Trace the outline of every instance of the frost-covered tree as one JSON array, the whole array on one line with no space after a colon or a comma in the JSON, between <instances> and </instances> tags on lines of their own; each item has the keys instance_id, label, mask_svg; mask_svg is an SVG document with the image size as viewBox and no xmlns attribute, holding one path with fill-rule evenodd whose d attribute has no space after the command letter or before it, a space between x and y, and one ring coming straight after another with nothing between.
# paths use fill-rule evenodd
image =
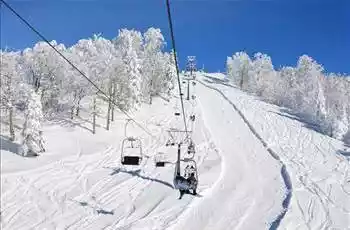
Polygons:
<instances>
[{"instance_id":1,"label":"frost-covered tree","mask_svg":"<svg viewBox=\"0 0 350 230\"><path fill-rule=\"evenodd\" d=\"M25 121L23 126L22 135L23 140L22 141L23 152L23 156L31 156L36 155L40 152L45 151L43 147L42 126L42 122L43 118L41 100L40 102L40 97L35 91L31 89L28 95L27 107L25 113Z\"/></svg>"},{"instance_id":2,"label":"frost-covered tree","mask_svg":"<svg viewBox=\"0 0 350 230\"><path fill-rule=\"evenodd\" d=\"M0 98L1 102L0 103L1 107L5 109L8 113L8 119L10 136L10 140L13 141L15 140L15 135L14 124L13 120L15 111L15 105L17 101L18 103L19 92L22 83L20 78L21 72L20 68L18 64L19 54L18 52L5 52L0 50L0 59L1 57L0 66Z\"/></svg>"},{"instance_id":3,"label":"frost-covered tree","mask_svg":"<svg viewBox=\"0 0 350 230\"><path fill-rule=\"evenodd\" d=\"M161 33L160 29L150 28L144 33L144 47L143 66L142 70L143 74L143 81L142 88L143 94L145 98L150 98L150 102L152 96L158 94L162 89L162 85L164 77L166 61L162 50L165 44L164 38Z\"/></svg>"},{"instance_id":4,"label":"frost-covered tree","mask_svg":"<svg viewBox=\"0 0 350 230\"><path fill-rule=\"evenodd\" d=\"M123 64L123 75L125 75L129 83L129 87L125 89L127 98L131 98L130 102L132 106L140 106L142 99L142 93L141 86L143 82L141 71L142 67L142 61L140 57L140 45L142 45L142 34L136 31L123 29L119 31L118 36L116 40L117 49L118 49L121 55L121 59Z\"/></svg>"},{"instance_id":5,"label":"frost-covered tree","mask_svg":"<svg viewBox=\"0 0 350 230\"><path fill-rule=\"evenodd\" d=\"M43 110L49 115L57 111L59 103L60 91L62 88L62 84L64 77L64 60L45 42L38 42L32 49L28 48L23 51L23 66L27 73L27 79L28 83L32 85L35 91L40 94L41 102L43 106ZM60 52L64 52L65 48L64 44L58 44L56 41L49 42Z\"/></svg>"},{"instance_id":6,"label":"frost-covered tree","mask_svg":"<svg viewBox=\"0 0 350 230\"><path fill-rule=\"evenodd\" d=\"M338 139L342 139L349 129L350 113L350 106L349 108L350 100L349 92L350 87L350 83L340 76L335 74L331 74L325 79L326 83L325 91L326 99L326 106L327 114L326 118L329 123L328 128L328 134Z\"/></svg>"},{"instance_id":7,"label":"frost-covered tree","mask_svg":"<svg viewBox=\"0 0 350 230\"><path fill-rule=\"evenodd\" d=\"M238 52L233 55L232 59L233 60L229 59L229 64L231 64L231 68L227 67L227 68L231 69L231 76L228 77L233 81L234 85L235 84L241 88L242 89L246 89L249 81L250 76L250 72L252 68L251 60L249 56L244 52Z\"/></svg>"},{"instance_id":8,"label":"frost-covered tree","mask_svg":"<svg viewBox=\"0 0 350 230\"><path fill-rule=\"evenodd\" d=\"M164 38L160 30L155 28L150 28L142 35L139 31L123 29L119 31L117 38L110 40L104 38L99 34L86 39L82 39L72 46L67 48L53 40L51 44L66 57L101 90L98 90L74 68L59 55L46 42L40 42L18 54L12 66L16 66L16 74L6 76L15 76L15 78L1 78L2 82L6 81L6 86L12 84L16 86L21 85L28 86L39 95L43 113L47 119L49 115L56 116L58 112L66 112L72 119L79 116L82 99L91 99L90 111L92 115L92 120L96 121L96 116L101 110L98 106L107 106L107 117L106 128L109 129L110 123L114 116L114 109L130 110L139 106L145 100L150 100L150 95L169 94L174 87L174 80L176 76L175 64L172 55L163 51L165 44ZM11 102L11 98L16 98L16 107L21 101L25 102L28 91L25 86L20 88L21 92L14 92L16 96L12 97L12 91L8 93L11 87L5 87L5 84L1 84L1 89L7 97L2 98L2 107L13 108L6 100ZM94 122L92 130L96 130ZM20 99L19 95L23 95L23 99Z\"/></svg>"},{"instance_id":9,"label":"frost-covered tree","mask_svg":"<svg viewBox=\"0 0 350 230\"><path fill-rule=\"evenodd\" d=\"M174 57L174 53L172 50L170 53L166 53L164 54L165 66L165 71L164 78L162 82L162 86L163 92L170 96L175 87L175 82L177 75L176 70L176 66Z\"/></svg>"},{"instance_id":10,"label":"frost-covered tree","mask_svg":"<svg viewBox=\"0 0 350 230\"><path fill-rule=\"evenodd\" d=\"M227 57L226 64L226 75L229 79L233 79L234 70L233 65L233 61L232 57Z\"/></svg>"},{"instance_id":11,"label":"frost-covered tree","mask_svg":"<svg viewBox=\"0 0 350 230\"><path fill-rule=\"evenodd\" d=\"M275 86L274 89L275 95L274 102L278 105L285 106L290 108L294 108L295 104L293 100L294 98L293 96L296 82L295 69L292 67L284 67L277 71Z\"/></svg>"},{"instance_id":12,"label":"frost-covered tree","mask_svg":"<svg viewBox=\"0 0 350 230\"><path fill-rule=\"evenodd\" d=\"M325 114L323 91L323 80L322 82L323 74L323 67L310 57L306 55L304 55L299 58L298 63L296 69L297 82L296 86L298 91L296 96L298 97L297 101L297 105L301 113L305 115L312 115L308 117L315 122L323 121Z\"/></svg>"},{"instance_id":13,"label":"frost-covered tree","mask_svg":"<svg viewBox=\"0 0 350 230\"><path fill-rule=\"evenodd\" d=\"M247 89L248 91L252 92L257 95L262 97L270 102L274 101L275 97L276 97L275 92L275 86L277 83L277 75L272 64L271 58L268 55L260 53L256 53L252 62L252 69L250 72L248 80Z\"/></svg>"}]
</instances>

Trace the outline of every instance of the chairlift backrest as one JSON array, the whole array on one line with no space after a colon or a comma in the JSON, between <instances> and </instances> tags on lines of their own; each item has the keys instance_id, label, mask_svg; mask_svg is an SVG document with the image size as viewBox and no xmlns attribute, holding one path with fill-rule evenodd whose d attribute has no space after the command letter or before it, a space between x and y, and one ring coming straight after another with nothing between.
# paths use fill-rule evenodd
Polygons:
<instances>
[{"instance_id":1,"label":"chairlift backrest","mask_svg":"<svg viewBox=\"0 0 350 230\"><path fill-rule=\"evenodd\" d=\"M124 160L125 161L131 161L133 162L137 160L136 158L140 158L138 159L139 161L142 157L142 144L140 140L136 138L131 137L127 137L129 138L124 139L122 143L121 156L122 164ZM133 154L130 155L130 152L126 153L126 151L128 148L128 151L133 151Z\"/></svg>"}]
</instances>

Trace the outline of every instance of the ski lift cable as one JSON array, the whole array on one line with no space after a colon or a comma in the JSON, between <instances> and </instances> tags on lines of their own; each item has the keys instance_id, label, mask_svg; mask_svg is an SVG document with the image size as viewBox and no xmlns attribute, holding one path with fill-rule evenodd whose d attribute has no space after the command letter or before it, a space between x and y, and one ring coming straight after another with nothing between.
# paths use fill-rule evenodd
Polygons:
<instances>
[{"instance_id":1,"label":"ski lift cable","mask_svg":"<svg viewBox=\"0 0 350 230\"><path fill-rule=\"evenodd\" d=\"M166 0L167 10L168 20L171 37L173 49L174 58L177 76L178 86L179 90L179 94L181 103L183 118L185 129L186 135L188 135L187 124L186 119L184 106L181 88L180 78L179 73L178 63L176 55L176 50L174 34L173 29L171 14L170 8L170 4L169 0Z\"/></svg>"},{"instance_id":2,"label":"ski lift cable","mask_svg":"<svg viewBox=\"0 0 350 230\"><path fill-rule=\"evenodd\" d=\"M134 119L125 111L119 108L117 104L112 100L110 96L109 96L104 92L90 79L77 67L67 58L49 42L41 33L37 30L26 20L18 13L6 2L4 0L0 0L0 3L2 3L25 24L35 33L42 39L57 53L66 61L77 71L91 84L111 102L123 113L130 119L134 121L136 125L142 129L143 131L149 135L154 138L155 136L138 122Z\"/></svg>"}]
</instances>

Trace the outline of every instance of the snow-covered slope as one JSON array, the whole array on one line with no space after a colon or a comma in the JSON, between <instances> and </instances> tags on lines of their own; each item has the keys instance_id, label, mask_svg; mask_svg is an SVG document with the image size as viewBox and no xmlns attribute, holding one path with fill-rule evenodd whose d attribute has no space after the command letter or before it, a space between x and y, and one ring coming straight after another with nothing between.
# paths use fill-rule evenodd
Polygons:
<instances>
[{"instance_id":1,"label":"snow-covered slope","mask_svg":"<svg viewBox=\"0 0 350 230\"><path fill-rule=\"evenodd\" d=\"M176 158L176 149L163 147L168 137L166 130L175 123L173 103L169 103L157 98L152 106L143 106L139 113L135 113L135 118L148 128L156 138L151 137L133 125L128 125L128 133L138 136L142 139L145 157L141 167L132 168L120 166L120 146L124 133L125 116L118 115L110 132L99 128L96 135L92 135L90 131L84 128L90 125L82 122L66 127L55 124L45 125L45 135L48 144L47 151L37 158L22 158L2 148L1 153L2 162L1 173L1 229L143 229L163 229L177 217L181 214L194 197L186 195L181 201L177 199L179 195L173 188L172 182L174 171L174 165L170 164L164 168L155 168L153 156L160 150L167 151L168 160L174 162ZM196 156L199 168L200 177L199 193L211 187L220 173L220 157L215 151L215 146L210 141L210 135L203 124L202 116L198 113L193 137L197 144L198 151ZM104 126L104 119L101 119L98 124Z\"/></svg>"},{"instance_id":2,"label":"snow-covered slope","mask_svg":"<svg viewBox=\"0 0 350 230\"><path fill-rule=\"evenodd\" d=\"M322 135L310 129L297 118L282 112L278 107L267 104L243 93L226 82L222 74L215 74L210 77L198 76L200 83L190 89L197 97L196 102L184 101L188 115L196 114L195 123L188 122L197 148L196 159L199 170L199 197L187 195L178 201L179 194L173 187L174 164L169 164L164 168L155 168L154 155L159 151L166 152L169 161L174 162L176 158L176 149L163 147L168 137L166 130L171 127L183 127L182 118L173 116L179 108L178 98L167 102L157 97L152 105L145 105L132 115L154 135L148 135L136 126L130 125L127 133L141 137L145 155L141 167L120 167L120 145L124 135L125 116L118 113L110 131L104 130L105 119L101 117L98 121L99 127L95 136L91 134L88 116L71 122L65 119L46 124L44 131L48 151L37 158L22 158L10 152L17 147L7 141L2 129L1 146L1 229L186 229L265 229L278 227L282 229L348 229L349 225L349 163L342 143ZM187 85L183 83L185 95Z\"/></svg>"},{"instance_id":3,"label":"snow-covered slope","mask_svg":"<svg viewBox=\"0 0 350 230\"><path fill-rule=\"evenodd\" d=\"M245 116L247 120L266 143L268 147L276 153L286 165L286 168L290 176L293 187L291 203L289 208L280 226L281 229L350 229L350 183L349 160L349 149L341 142L321 134L314 130L300 118L293 116L285 109L262 102L255 98L247 95L228 83L225 79L216 75L207 75L201 78L202 82L211 88L217 89L222 97L222 99L234 104L241 113Z\"/></svg>"}]
</instances>

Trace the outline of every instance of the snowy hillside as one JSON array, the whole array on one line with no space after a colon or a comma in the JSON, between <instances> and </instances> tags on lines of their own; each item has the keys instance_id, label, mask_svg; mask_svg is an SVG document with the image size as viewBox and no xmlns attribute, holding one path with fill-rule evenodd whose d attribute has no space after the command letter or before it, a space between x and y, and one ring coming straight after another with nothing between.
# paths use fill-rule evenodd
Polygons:
<instances>
[{"instance_id":1,"label":"snowy hillside","mask_svg":"<svg viewBox=\"0 0 350 230\"><path fill-rule=\"evenodd\" d=\"M225 101L235 107L245 118L249 122L256 133L261 137L267 148L271 149L281 160L286 165L286 169L291 179L292 188L290 204L287 204L288 209L286 215L281 223L280 229L350 229L350 174L349 170L350 152L350 148L341 142L321 134L314 130L312 126L305 122L300 118L293 115L288 110L259 101L258 99L247 95L234 87L221 75L216 74L210 75L201 79L205 86L215 90Z\"/></svg>"},{"instance_id":2,"label":"snowy hillside","mask_svg":"<svg viewBox=\"0 0 350 230\"><path fill-rule=\"evenodd\" d=\"M104 129L106 119L101 114L97 120L97 130L95 135L91 134L91 121L84 118L84 108L88 108L89 104L82 104L82 115L73 121L63 117L44 124L44 138L47 144L46 152L35 158L24 158L14 154L17 145L8 140L6 128L1 130L1 229L175 229L276 229L350 229L350 194L349 149L341 142L316 132L301 119L278 107L263 102L240 91L226 81L224 76L217 74L206 76L197 74L197 86L190 87L191 94L196 95L196 100L184 101L187 115L196 114L195 122L188 121L197 152L195 156L198 166L199 181L198 196L185 195L180 201L178 191L173 188L174 164L176 157L176 147L164 147L169 136L166 130L172 127L182 127L182 118L173 116L179 109L179 99L173 98L168 102L158 97L154 97L152 105L145 104L131 115L151 132L152 137L135 125L128 126L130 134L139 137L143 144L144 156L141 166L121 166L120 161L121 142L124 137L125 114L117 113L109 131ZM163 168L156 168L154 162L157 152L163 152L170 163ZM184 93L188 84L183 84Z\"/></svg>"}]
</instances>

